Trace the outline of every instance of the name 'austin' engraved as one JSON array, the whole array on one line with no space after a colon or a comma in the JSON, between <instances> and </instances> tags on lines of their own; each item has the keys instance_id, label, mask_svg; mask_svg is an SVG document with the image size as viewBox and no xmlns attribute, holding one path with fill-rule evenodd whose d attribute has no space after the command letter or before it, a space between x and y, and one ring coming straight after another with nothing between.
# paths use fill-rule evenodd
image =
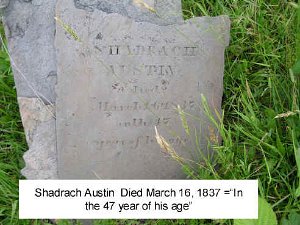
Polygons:
<instances>
[{"instance_id":1,"label":"name 'austin' engraved","mask_svg":"<svg viewBox=\"0 0 300 225\"><path fill-rule=\"evenodd\" d=\"M143 64L141 65L109 65L110 69L110 73L118 75L122 75L123 74L128 76L135 75L157 76L161 77L166 76L173 76L175 73L175 66L171 65L148 65Z\"/></svg>"}]
</instances>

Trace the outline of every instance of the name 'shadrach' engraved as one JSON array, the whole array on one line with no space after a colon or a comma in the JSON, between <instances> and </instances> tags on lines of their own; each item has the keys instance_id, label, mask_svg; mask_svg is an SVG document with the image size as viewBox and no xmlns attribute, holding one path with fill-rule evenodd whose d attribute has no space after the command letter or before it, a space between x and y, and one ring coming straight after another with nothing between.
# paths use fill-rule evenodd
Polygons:
<instances>
[{"instance_id":1,"label":"name 'shadrach' engraved","mask_svg":"<svg viewBox=\"0 0 300 225\"><path fill-rule=\"evenodd\" d=\"M134 45L136 46L124 45L112 44L110 45L94 45L95 49L97 49L99 54L101 55L118 56L126 55L127 56L147 56L172 57L176 56L181 57L195 57L200 55L201 54L201 50L199 46L175 46L177 45L169 46L156 46Z\"/></svg>"}]
</instances>

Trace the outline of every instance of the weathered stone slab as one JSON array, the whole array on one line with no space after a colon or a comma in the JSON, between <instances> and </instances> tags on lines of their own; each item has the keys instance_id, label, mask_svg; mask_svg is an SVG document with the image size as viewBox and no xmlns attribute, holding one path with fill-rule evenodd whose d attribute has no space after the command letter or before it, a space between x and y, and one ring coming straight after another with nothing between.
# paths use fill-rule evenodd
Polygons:
<instances>
[{"instance_id":1,"label":"weathered stone slab","mask_svg":"<svg viewBox=\"0 0 300 225\"><path fill-rule=\"evenodd\" d=\"M38 0L6 0L0 2L0 8L6 7L3 14L3 19L5 27L9 50L12 57L12 64L18 96L23 97L39 97L43 99L46 104L55 103L56 66L56 61L54 44L55 30L55 10L56 0L50 0L46 1ZM162 24L178 23L182 21L181 8L181 0L154 1L142 0L95 0L91 1L87 0L72 0L77 8L90 11L113 13L118 13L129 17L139 21L149 21L153 23ZM155 9L157 13L149 13L151 12L138 4L143 1Z\"/></svg>"},{"instance_id":2,"label":"weathered stone slab","mask_svg":"<svg viewBox=\"0 0 300 225\"><path fill-rule=\"evenodd\" d=\"M39 97L43 99L46 104L55 103L55 93L54 89L56 82L56 61L54 44L55 26L55 22L54 18L55 14L55 6L56 0L43 1L37 0L27 1L11 0L8 6L4 11L3 19L4 21L9 50L12 57L12 65L18 96L23 97Z\"/></svg>"},{"instance_id":3,"label":"weathered stone slab","mask_svg":"<svg viewBox=\"0 0 300 225\"><path fill-rule=\"evenodd\" d=\"M55 28L55 12L56 0L50 0L46 1L38 0L0 0L0 8L3 8L3 18L11 59L18 96L22 99L28 99L25 101L18 101L22 103L20 112L23 119L24 108L29 108L37 114L41 106L33 103L40 99L45 103L45 107L54 107L56 95L54 90L56 82L56 59L54 46ZM57 157L56 148L55 117L48 121L32 120L23 120L25 131L31 129L31 127L27 127L30 121L38 124L37 129L34 129L34 133L26 132L28 143L30 149L24 156L26 166L21 173L30 179L49 179L56 178L57 171L56 162ZM114 10L120 14L130 16L138 20L146 20L161 24L176 23L181 20L181 4L180 0L157 1L154 3L148 0L146 1L151 7L155 7L157 14L155 17L131 1L83 1L73 0L76 7L86 10L101 10L105 11ZM167 17L160 17L160 12ZM98 6L104 6L109 4L110 8ZM144 18L139 19L140 16Z\"/></svg>"},{"instance_id":4,"label":"weathered stone slab","mask_svg":"<svg viewBox=\"0 0 300 225\"><path fill-rule=\"evenodd\" d=\"M220 111L223 90L224 50L229 41L229 20L227 16L194 18L179 25L161 26L146 22L139 22L114 12L107 13L101 10L81 10L69 0L61 0L57 6L57 15L63 22L74 30L73 36L59 25L57 28L56 43L58 67L57 106L57 122L58 170L60 178L91 179L171 179L184 177L178 163L164 155L156 142L154 127L156 126L163 137L171 143L180 156L188 158L196 157L187 150L194 147L194 130L197 130L201 147L205 151L209 133L212 129L201 108L201 93L205 95L211 107ZM176 108L178 104L186 112L199 117L202 122L194 121L190 124L192 133L189 138L183 128ZM74 33L79 37L80 41L73 39Z\"/></svg>"},{"instance_id":5,"label":"weathered stone slab","mask_svg":"<svg viewBox=\"0 0 300 225\"><path fill-rule=\"evenodd\" d=\"M40 99L36 98L31 98L19 97L18 100L20 110L23 124L29 149L25 154L24 158L28 165L22 170L22 174L29 179L57 179L57 160L56 147L55 124L55 108L49 105L45 105Z\"/></svg>"},{"instance_id":6,"label":"weathered stone slab","mask_svg":"<svg viewBox=\"0 0 300 225\"><path fill-rule=\"evenodd\" d=\"M3 18L14 77L17 90L20 111L29 149L24 155L26 166L22 171L22 174L29 179L53 179L57 178L57 161L54 104L56 95L54 90L56 82L56 60L54 44L55 28L55 19L54 21L56 0L43 1L37 0L28 1L14 0L8 1L1 1L1 7L8 7L3 10Z\"/></svg>"},{"instance_id":7,"label":"weathered stone slab","mask_svg":"<svg viewBox=\"0 0 300 225\"><path fill-rule=\"evenodd\" d=\"M5 8L8 6L10 0L0 0L0 9Z\"/></svg>"}]
</instances>

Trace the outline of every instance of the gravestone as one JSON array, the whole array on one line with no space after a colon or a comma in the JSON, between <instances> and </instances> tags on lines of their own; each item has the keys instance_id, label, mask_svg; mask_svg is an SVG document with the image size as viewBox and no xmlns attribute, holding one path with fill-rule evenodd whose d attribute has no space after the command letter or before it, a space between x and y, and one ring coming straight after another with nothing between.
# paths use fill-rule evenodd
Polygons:
<instances>
[{"instance_id":1,"label":"gravestone","mask_svg":"<svg viewBox=\"0 0 300 225\"><path fill-rule=\"evenodd\" d=\"M96 8L90 8L85 1L60 0L57 5L57 15L60 21L57 25L56 40L58 78L56 108L57 122L58 172L59 178L68 179L172 179L185 178L178 162L164 154L155 140L155 125L159 132L173 147L180 158L198 161L196 147L200 148L204 153L207 149L207 140L213 128L201 107L201 93L205 96L211 108L220 112L223 87L224 51L229 42L229 20L227 16L194 18L184 22L178 19L176 24L170 24L165 21L159 24L149 20L134 17L130 10L121 12L110 8L110 4L97 4L103 1L92 1ZM191 132L189 136L183 127L179 114L176 109L178 105L186 112L200 119L200 121L188 119ZM152 17L159 16L149 0L146 5L136 1L132 1ZM195 135L200 139L197 147ZM111 1L118 5L121 1Z\"/></svg>"},{"instance_id":2,"label":"gravestone","mask_svg":"<svg viewBox=\"0 0 300 225\"><path fill-rule=\"evenodd\" d=\"M57 178L57 160L56 141L55 118L55 103L56 95L54 91L57 77L56 58L54 45L55 31L55 14L56 0L40 1L42 0L0 0L0 8L3 8L3 19L11 60L17 90L20 112L29 148L24 157L27 166L22 170L22 174L29 179L53 179ZM138 21L152 21L158 24L167 24L178 23L182 21L180 0L158 0L154 2L144 0L148 5L155 8L157 14L150 13L139 6L142 2L129 0L119 1L115 1L100 0L96 1L74 0L74 3L78 9L90 11L103 11L109 13L119 13L123 15L134 19Z\"/></svg>"}]
</instances>

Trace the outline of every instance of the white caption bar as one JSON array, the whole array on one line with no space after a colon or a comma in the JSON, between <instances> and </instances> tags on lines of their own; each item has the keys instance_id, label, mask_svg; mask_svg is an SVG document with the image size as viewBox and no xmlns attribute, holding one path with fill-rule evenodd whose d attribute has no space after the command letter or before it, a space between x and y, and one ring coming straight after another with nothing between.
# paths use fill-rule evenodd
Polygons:
<instances>
[{"instance_id":1,"label":"white caption bar","mask_svg":"<svg viewBox=\"0 0 300 225\"><path fill-rule=\"evenodd\" d=\"M218 180L116 180L20 180L19 185L19 215L20 219L209 219L219 219L224 218L257 219L258 215L258 182L255 180Z\"/></svg>"}]
</instances>

